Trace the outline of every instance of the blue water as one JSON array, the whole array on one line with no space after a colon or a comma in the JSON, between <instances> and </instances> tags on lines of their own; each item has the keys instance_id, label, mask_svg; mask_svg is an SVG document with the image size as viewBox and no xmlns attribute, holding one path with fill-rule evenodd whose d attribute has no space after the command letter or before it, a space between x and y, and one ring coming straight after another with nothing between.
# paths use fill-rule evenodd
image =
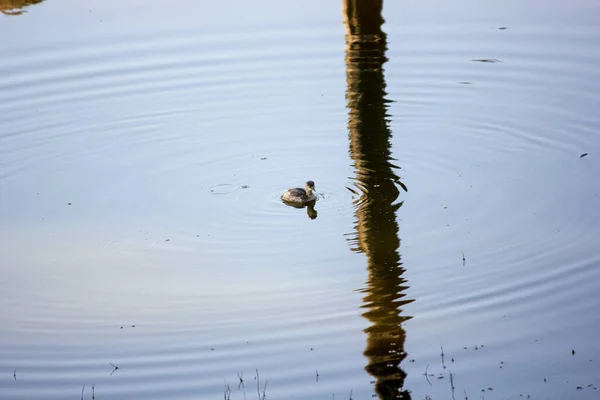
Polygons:
<instances>
[{"instance_id":1,"label":"blue water","mask_svg":"<svg viewBox=\"0 0 600 400\"><path fill-rule=\"evenodd\" d=\"M595 337L600 328L599 308L600 166L600 8L594 1L534 3L530 2L385 2L381 35L349 34L341 2L184 2L170 7L160 2L46 1L26 7L21 15L0 15L0 125L0 400L81 398L128 399L257 398L307 399L390 397L385 388L414 399L479 399L597 399L600 355ZM282 191L314 179L318 193L317 218L279 202Z\"/></svg>"}]
</instances>

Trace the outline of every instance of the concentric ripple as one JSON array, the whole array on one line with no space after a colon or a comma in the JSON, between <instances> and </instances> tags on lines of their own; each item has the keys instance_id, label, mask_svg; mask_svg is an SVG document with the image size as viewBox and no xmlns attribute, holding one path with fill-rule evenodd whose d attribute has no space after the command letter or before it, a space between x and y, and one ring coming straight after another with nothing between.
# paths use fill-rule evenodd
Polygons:
<instances>
[{"instance_id":1,"label":"concentric ripple","mask_svg":"<svg viewBox=\"0 0 600 400\"><path fill-rule=\"evenodd\" d=\"M152 4L113 10L95 3L77 10L48 1L29 7L24 15L1 16L0 34L11 39L0 43L0 287L0 370L9 372L0 382L0 395L12 399L118 398L127 399L249 398L264 390L267 398L365 398L399 380L418 398L449 398L449 369L440 364L440 346L452 371L457 396L488 390L505 399L526 396L593 399L597 360L600 213L600 122L600 31L584 1L567 10L575 24L561 22L561 7L543 10L548 21L510 2L499 16L464 4L448 6L385 3L383 36L344 31L338 8L321 4L232 8L224 19L208 25L207 8L185 3L175 10ZM279 198L286 189L301 186L313 179L319 196L314 209L289 207ZM258 10L270 10L276 20L266 23ZM436 375L430 385L422 374L427 369Z\"/></svg>"}]
</instances>

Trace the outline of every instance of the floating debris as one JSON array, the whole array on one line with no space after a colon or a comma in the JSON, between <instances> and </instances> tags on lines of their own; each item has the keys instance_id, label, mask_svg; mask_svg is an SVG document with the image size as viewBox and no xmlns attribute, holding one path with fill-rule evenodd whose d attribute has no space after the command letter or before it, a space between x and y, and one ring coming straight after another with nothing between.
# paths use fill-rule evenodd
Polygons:
<instances>
[{"instance_id":1,"label":"floating debris","mask_svg":"<svg viewBox=\"0 0 600 400\"><path fill-rule=\"evenodd\" d=\"M466 81L461 81L457 83L460 83L458 84L468 85L472 84L472 82Z\"/></svg>"},{"instance_id":2,"label":"floating debris","mask_svg":"<svg viewBox=\"0 0 600 400\"><path fill-rule=\"evenodd\" d=\"M119 367L115 365L111 362L108 363L114 368L111 373L110 376L112 376L113 375L115 371L119 369Z\"/></svg>"},{"instance_id":3,"label":"floating debris","mask_svg":"<svg viewBox=\"0 0 600 400\"><path fill-rule=\"evenodd\" d=\"M260 160L265 160L268 158L266 157L261 157Z\"/></svg>"},{"instance_id":4,"label":"floating debris","mask_svg":"<svg viewBox=\"0 0 600 400\"><path fill-rule=\"evenodd\" d=\"M508 28L505 26L497 28L500 30L505 30Z\"/></svg>"},{"instance_id":5,"label":"floating debris","mask_svg":"<svg viewBox=\"0 0 600 400\"><path fill-rule=\"evenodd\" d=\"M589 153L584 153L582 154L581 154L579 158L582 158L587 156L588 154Z\"/></svg>"},{"instance_id":6,"label":"floating debris","mask_svg":"<svg viewBox=\"0 0 600 400\"><path fill-rule=\"evenodd\" d=\"M471 61L475 62L490 63L497 63L501 62L497 59L472 59Z\"/></svg>"}]
</instances>

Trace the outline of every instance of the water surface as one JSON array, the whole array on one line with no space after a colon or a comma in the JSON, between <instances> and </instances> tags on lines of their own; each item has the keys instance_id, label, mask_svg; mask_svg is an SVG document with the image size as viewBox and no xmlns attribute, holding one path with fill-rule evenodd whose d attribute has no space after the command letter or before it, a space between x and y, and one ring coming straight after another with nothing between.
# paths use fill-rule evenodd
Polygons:
<instances>
[{"instance_id":1,"label":"water surface","mask_svg":"<svg viewBox=\"0 0 600 400\"><path fill-rule=\"evenodd\" d=\"M404 398L591 399L598 398L599 264L600 121L600 26L598 5L589 0L547 3L541 10L534 2L384 3L258 2L182 3L170 8L159 2L85 2L51 0L40 2L0 2L0 77L0 373L0 400L87 398L128 399L257 398L322 399ZM284 206L278 198L284 190L314 179L320 196L311 219L308 210Z\"/></svg>"}]
</instances>

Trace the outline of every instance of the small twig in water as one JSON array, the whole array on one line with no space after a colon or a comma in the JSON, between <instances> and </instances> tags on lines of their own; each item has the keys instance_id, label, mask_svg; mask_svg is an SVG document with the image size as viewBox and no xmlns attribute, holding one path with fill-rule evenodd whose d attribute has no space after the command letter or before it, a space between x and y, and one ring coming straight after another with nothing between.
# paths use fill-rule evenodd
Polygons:
<instances>
[{"instance_id":1,"label":"small twig in water","mask_svg":"<svg viewBox=\"0 0 600 400\"><path fill-rule=\"evenodd\" d=\"M85 388L85 384L83 384L81 395L81 400L83 400L83 397Z\"/></svg>"},{"instance_id":2,"label":"small twig in water","mask_svg":"<svg viewBox=\"0 0 600 400\"><path fill-rule=\"evenodd\" d=\"M468 398L466 390L464 390L465 398L465 400L468 400Z\"/></svg>"},{"instance_id":3,"label":"small twig in water","mask_svg":"<svg viewBox=\"0 0 600 400\"><path fill-rule=\"evenodd\" d=\"M256 369L256 373L257 387L258 400L261 400L260 393L259 375L258 369Z\"/></svg>"},{"instance_id":4,"label":"small twig in water","mask_svg":"<svg viewBox=\"0 0 600 400\"><path fill-rule=\"evenodd\" d=\"M231 390L229 384L225 383L225 389L224 396L224 400L230 400L230 396Z\"/></svg>"},{"instance_id":5,"label":"small twig in water","mask_svg":"<svg viewBox=\"0 0 600 400\"><path fill-rule=\"evenodd\" d=\"M92 400L95 400L95 388L93 383L92 386Z\"/></svg>"},{"instance_id":6,"label":"small twig in water","mask_svg":"<svg viewBox=\"0 0 600 400\"><path fill-rule=\"evenodd\" d=\"M425 376L427 381L430 385L431 387L432 385L428 378L428 371L429 363L426 367L424 375Z\"/></svg>"},{"instance_id":7,"label":"small twig in water","mask_svg":"<svg viewBox=\"0 0 600 400\"><path fill-rule=\"evenodd\" d=\"M452 396L453 399L455 400L455 396L454 391L455 393L455 387L453 381L453 375L451 371L450 371L449 375L450 377L450 381Z\"/></svg>"},{"instance_id":8,"label":"small twig in water","mask_svg":"<svg viewBox=\"0 0 600 400\"><path fill-rule=\"evenodd\" d=\"M443 346L441 346L441 359L443 368L446 369L446 367L444 361L444 357Z\"/></svg>"},{"instance_id":9,"label":"small twig in water","mask_svg":"<svg viewBox=\"0 0 600 400\"><path fill-rule=\"evenodd\" d=\"M268 381L267 379L265 382L265 384L263 390L263 395L262 399L264 400L266 397L266 389Z\"/></svg>"},{"instance_id":10,"label":"small twig in water","mask_svg":"<svg viewBox=\"0 0 600 400\"><path fill-rule=\"evenodd\" d=\"M317 370L315 370L316 376L316 382L318 382L319 378L319 374Z\"/></svg>"},{"instance_id":11,"label":"small twig in water","mask_svg":"<svg viewBox=\"0 0 600 400\"><path fill-rule=\"evenodd\" d=\"M16 368L13 373L14 380L18 379L17 378L16 373Z\"/></svg>"},{"instance_id":12,"label":"small twig in water","mask_svg":"<svg viewBox=\"0 0 600 400\"><path fill-rule=\"evenodd\" d=\"M241 373L237 373L237 375L239 379L238 389L240 389L240 387L244 387L243 372L240 374Z\"/></svg>"},{"instance_id":13,"label":"small twig in water","mask_svg":"<svg viewBox=\"0 0 600 400\"><path fill-rule=\"evenodd\" d=\"M352 388L350 391L349 400L353 400L352 396L353 390Z\"/></svg>"},{"instance_id":14,"label":"small twig in water","mask_svg":"<svg viewBox=\"0 0 600 400\"><path fill-rule=\"evenodd\" d=\"M108 363L114 368L111 373L110 376L112 376L113 375L115 371L119 369L119 367L110 362Z\"/></svg>"},{"instance_id":15,"label":"small twig in water","mask_svg":"<svg viewBox=\"0 0 600 400\"><path fill-rule=\"evenodd\" d=\"M466 259L465 256L464 252L462 252L462 258L463 266L465 266Z\"/></svg>"}]
</instances>

